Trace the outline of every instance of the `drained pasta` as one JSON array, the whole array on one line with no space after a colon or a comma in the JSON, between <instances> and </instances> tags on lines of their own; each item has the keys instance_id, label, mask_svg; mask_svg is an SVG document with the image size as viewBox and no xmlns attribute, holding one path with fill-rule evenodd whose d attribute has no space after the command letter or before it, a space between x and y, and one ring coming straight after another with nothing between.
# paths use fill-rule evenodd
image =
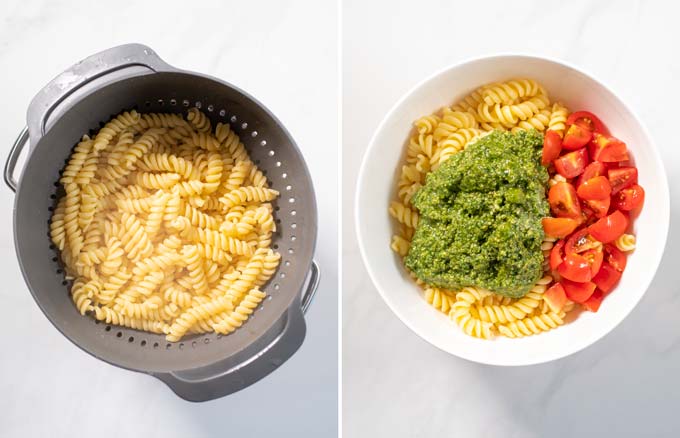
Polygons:
<instances>
[{"instance_id":1,"label":"drained pasta","mask_svg":"<svg viewBox=\"0 0 680 438\"><path fill-rule=\"evenodd\" d=\"M60 180L66 194L58 201L50 223L51 240L60 251L67 277L74 280L70 294L79 312L109 323L166 335L167 341L177 341L187 334L214 332L226 334L239 328L267 295L260 289L276 271L281 256L270 248L272 235L276 230L271 201L277 198L278 192L269 188L266 179L249 157L237 134L224 124L218 124L213 131L209 117L192 107L185 119L179 114L140 114L134 111L126 112L112 119L92 138L85 135L75 148Z\"/></svg>"}]
</instances>

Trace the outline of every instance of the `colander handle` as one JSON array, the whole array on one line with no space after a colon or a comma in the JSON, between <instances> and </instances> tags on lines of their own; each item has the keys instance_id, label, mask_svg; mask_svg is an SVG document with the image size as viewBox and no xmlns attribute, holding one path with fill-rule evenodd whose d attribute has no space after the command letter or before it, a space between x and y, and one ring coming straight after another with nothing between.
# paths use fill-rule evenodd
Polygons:
<instances>
[{"instance_id":1,"label":"colander handle","mask_svg":"<svg viewBox=\"0 0 680 438\"><path fill-rule=\"evenodd\" d=\"M16 192L17 186L17 182L14 178L14 171L19 157L24 147L29 139L28 127L24 127L12 146L4 167L4 180L7 186L14 192Z\"/></svg>"},{"instance_id":2,"label":"colander handle","mask_svg":"<svg viewBox=\"0 0 680 438\"><path fill-rule=\"evenodd\" d=\"M320 270L317 262L313 260L311 265L309 282L305 291L301 298L301 308L305 315L309 307L315 296L320 280Z\"/></svg>"},{"instance_id":3,"label":"colander handle","mask_svg":"<svg viewBox=\"0 0 680 438\"><path fill-rule=\"evenodd\" d=\"M142 73L146 70L153 72L176 70L165 62L149 47L139 44L127 44L108 49L84 59L63 72L47 84L30 103L27 116L31 139L34 143L45 134L48 120L58 106L81 88L97 79L107 76L114 77L114 73L133 67L143 68Z\"/></svg>"}]
</instances>

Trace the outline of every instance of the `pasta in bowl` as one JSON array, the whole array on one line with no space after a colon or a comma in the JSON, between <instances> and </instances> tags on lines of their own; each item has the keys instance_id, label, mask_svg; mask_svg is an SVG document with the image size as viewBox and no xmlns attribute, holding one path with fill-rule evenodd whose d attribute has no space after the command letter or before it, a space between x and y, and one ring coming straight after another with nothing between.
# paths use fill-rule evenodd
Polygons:
<instances>
[{"instance_id":1,"label":"pasta in bowl","mask_svg":"<svg viewBox=\"0 0 680 438\"><path fill-rule=\"evenodd\" d=\"M356 218L361 251L368 271L385 301L405 324L426 340L448 352L474 361L502 365L522 365L552 360L580 350L605 335L631 311L650 283L663 252L668 220L668 189L660 160L643 126L626 106L602 84L574 68L558 62L528 56L499 56L475 60L444 70L420 84L398 102L379 127L364 158L357 191ZM559 210L567 186L578 187L581 203L580 173L574 175L566 164L574 163L574 154L603 156L574 141L570 112L583 108L603 117L610 132L625 141L647 196L629 232L609 236L593 225L601 219L608 224L624 189L614 195L611 211L592 200L584 212L593 212L588 222L573 220L575 225L566 235L553 227L570 222ZM551 265L550 252L558 254L570 236L592 226L601 240L592 274ZM636 246L614 292L602 301L602 290L609 291L615 280L604 281L599 273L602 257L610 267L613 251L629 251ZM549 131L565 144L562 154L551 158L540 170L544 133ZM663 226L653 226L649 210L659 211ZM375 207L388 205L390 214L376 214ZM591 252L566 256L571 262ZM597 311L602 302L598 313L577 311L584 308ZM495 186L494 175L504 182ZM507 144L514 148L503 156ZM525 181L544 181L528 186ZM498 163L487 159L499 155Z\"/></svg>"}]
</instances>

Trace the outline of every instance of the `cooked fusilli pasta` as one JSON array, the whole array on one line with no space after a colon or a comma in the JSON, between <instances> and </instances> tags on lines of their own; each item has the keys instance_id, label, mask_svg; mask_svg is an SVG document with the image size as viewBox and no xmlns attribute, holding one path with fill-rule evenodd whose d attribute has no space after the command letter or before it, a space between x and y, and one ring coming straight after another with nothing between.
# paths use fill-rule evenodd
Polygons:
<instances>
[{"instance_id":1,"label":"cooked fusilli pasta","mask_svg":"<svg viewBox=\"0 0 680 438\"><path fill-rule=\"evenodd\" d=\"M238 136L225 124L218 124L213 134L209 117L193 107L185 118L178 114L140 114L134 111L124 113L112 119L92 138L84 136L76 146L62 174L65 196L58 200L50 224L50 238L60 251L67 278L74 280L70 293L78 311L108 323L156 333L164 333L169 341L178 341L186 334L213 331L226 334L241 326L266 295L260 289L274 275L281 256L269 248L276 228L271 202L279 195L277 191L269 189L266 177L250 159Z\"/></svg>"}]
</instances>

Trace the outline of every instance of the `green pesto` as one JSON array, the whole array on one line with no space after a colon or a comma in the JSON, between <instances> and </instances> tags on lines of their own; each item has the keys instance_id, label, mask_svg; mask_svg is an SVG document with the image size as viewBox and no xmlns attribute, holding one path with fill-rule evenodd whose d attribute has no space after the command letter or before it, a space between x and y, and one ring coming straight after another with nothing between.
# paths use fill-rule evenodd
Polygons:
<instances>
[{"instance_id":1,"label":"green pesto","mask_svg":"<svg viewBox=\"0 0 680 438\"><path fill-rule=\"evenodd\" d=\"M479 286L513 298L523 297L542 275L543 254L540 248L544 237L541 221L550 211L544 192L549 177L546 169L541 165L542 135L535 131L514 134L496 131L484 137L444 162L438 170L428 174L425 185L414 196L412 203L419 210L420 220L404 263L418 278L433 286L455 289L467 286Z\"/></svg>"}]
</instances>

